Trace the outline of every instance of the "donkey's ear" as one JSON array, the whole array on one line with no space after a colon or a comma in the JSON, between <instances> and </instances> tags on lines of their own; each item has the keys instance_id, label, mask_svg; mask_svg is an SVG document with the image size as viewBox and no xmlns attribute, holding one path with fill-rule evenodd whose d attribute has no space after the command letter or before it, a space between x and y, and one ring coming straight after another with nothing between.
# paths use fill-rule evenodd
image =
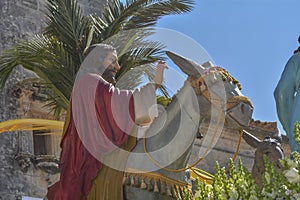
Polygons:
<instances>
[{"instance_id":1,"label":"donkey's ear","mask_svg":"<svg viewBox=\"0 0 300 200\"><path fill-rule=\"evenodd\" d=\"M201 74L202 71L206 69L205 68L199 64L193 61L178 54L170 51L166 51L167 56L181 69L184 73L194 78L199 78Z\"/></svg>"},{"instance_id":2,"label":"donkey's ear","mask_svg":"<svg viewBox=\"0 0 300 200\"><path fill-rule=\"evenodd\" d=\"M248 144L254 148L257 148L258 146L262 141L251 134L247 132L244 130L243 131L243 137L244 139L247 143Z\"/></svg>"}]
</instances>

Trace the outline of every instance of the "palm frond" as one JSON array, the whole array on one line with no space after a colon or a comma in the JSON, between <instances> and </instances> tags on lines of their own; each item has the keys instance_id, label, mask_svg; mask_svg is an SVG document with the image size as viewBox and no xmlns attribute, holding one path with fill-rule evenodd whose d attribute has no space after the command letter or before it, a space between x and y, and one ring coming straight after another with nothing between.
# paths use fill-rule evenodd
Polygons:
<instances>
[{"instance_id":1,"label":"palm frond","mask_svg":"<svg viewBox=\"0 0 300 200\"><path fill-rule=\"evenodd\" d=\"M66 55L63 50L62 46L54 38L50 38L43 36L36 36L31 40L27 42L22 42L11 48L5 51L0 57L0 77L1 87L3 87L7 79L14 68L18 65L20 65L29 70L33 72L46 83L54 93L61 98L60 101L61 101L60 105L66 108L69 102L70 90L72 87L72 81L68 76L66 69L60 61L67 62Z\"/></svg>"},{"instance_id":2,"label":"palm frond","mask_svg":"<svg viewBox=\"0 0 300 200\"><path fill-rule=\"evenodd\" d=\"M153 63L159 60L163 60L165 59L163 50L164 46L159 43L151 41L137 42L137 40L125 54L120 56L119 61L121 66L122 66L116 77L117 79L123 75L127 72L132 68L139 66ZM153 73L152 73L147 75L151 78L153 78Z\"/></svg>"},{"instance_id":3,"label":"palm frond","mask_svg":"<svg viewBox=\"0 0 300 200\"><path fill-rule=\"evenodd\" d=\"M88 37L89 31L88 33L89 27L89 21L83 16L82 11L76 0L48 0L47 7L48 12L47 17L47 26L45 29L44 33L56 37L62 43L63 43L66 50L72 57L75 63L81 63L81 56L83 51L86 46L86 40Z\"/></svg>"},{"instance_id":4,"label":"palm frond","mask_svg":"<svg viewBox=\"0 0 300 200\"><path fill-rule=\"evenodd\" d=\"M43 34L35 36L29 41L24 41L3 52L0 58L0 88L3 88L8 78L16 66L20 65L29 70L36 73L40 80L40 84L45 87L48 95L48 105L54 109L55 116L58 118L63 109L67 109L75 77L78 71L82 61L82 54L85 48L91 44L98 43L108 43L116 47L120 55L119 59L120 63L123 67L117 75L117 81L132 68L140 67L134 76L129 77L128 81L133 83L123 87L129 88L133 88L141 83L145 74L150 78L153 76L153 64L158 60L164 60L163 47L161 44L151 41L145 41L145 39L151 32L150 26L155 25L158 19L163 16L173 14L178 14L190 11L194 2L193 0L112 0L103 12L104 18L94 15L84 16L81 9L76 0L47 0L47 26L44 30ZM161 86L161 92L167 96L167 90Z\"/></svg>"},{"instance_id":5,"label":"palm frond","mask_svg":"<svg viewBox=\"0 0 300 200\"><path fill-rule=\"evenodd\" d=\"M166 15L175 14L180 14L191 11L194 4L194 0L134 0L123 2L118 0L114 0L103 10L104 20L97 16L93 16L93 20L100 39L97 41L106 39L105 43L111 44L117 47L118 52L122 52L119 61L122 67L120 71L117 75L117 80L125 74L133 67L152 63L158 60L164 60L162 44L152 48L148 48L149 45L153 45L154 43L140 42L151 33L151 29L143 29L146 27L150 27L156 24L159 18ZM165 87L163 86L159 88L166 97L169 97L168 93ZM136 81L136 83L127 87L132 87L140 84L140 78L131 79ZM115 43L106 41L108 38ZM149 76L154 76L149 73L145 73ZM142 71L139 76L143 76ZM123 54L125 49L127 53ZM127 34L127 38L123 36ZM127 45L127 49L123 46ZM124 34L121 37L120 33ZM136 33L136 36L132 33Z\"/></svg>"},{"instance_id":6,"label":"palm frond","mask_svg":"<svg viewBox=\"0 0 300 200\"><path fill-rule=\"evenodd\" d=\"M122 30L126 30L154 26L160 18L167 15L176 14L180 14L188 12L192 10L194 4L194 0L139 0L127 1L123 4L120 0L114 0L110 5L105 8L103 13L105 20L108 24L107 28L105 31L106 37L111 36L117 33Z\"/></svg>"},{"instance_id":7,"label":"palm frond","mask_svg":"<svg viewBox=\"0 0 300 200\"><path fill-rule=\"evenodd\" d=\"M103 34L105 29L107 28L108 24L100 17L96 15L90 15L89 17L91 21L93 32L93 39L92 43L94 44L96 43L100 43L104 40L106 39Z\"/></svg>"},{"instance_id":8,"label":"palm frond","mask_svg":"<svg viewBox=\"0 0 300 200\"><path fill-rule=\"evenodd\" d=\"M148 64L144 65L141 65L141 66L129 69L124 75L120 76L120 77L117 82L116 86L121 89L128 89L132 90L140 87L144 83L149 81L147 80L150 74L151 77L155 68L153 64Z\"/></svg>"},{"instance_id":9,"label":"palm frond","mask_svg":"<svg viewBox=\"0 0 300 200\"><path fill-rule=\"evenodd\" d=\"M49 53L44 55L44 53L38 50L40 49L44 49L46 46L46 41L43 41L43 39L39 37L36 37L36 41L32 42L30 46L28 42L22 42L11 48L3 52L3 53L0 57L0 78L1 88L3 88L6 81L12 71L15 67L23 62L35 62L36 60L36 56L43 58L44 56L49 57ZM34 52L31 51L34 49ZM42 60L39 61L43 62Z\"/></svg>"},{"instance_id":10,"label":"palm frond","mask_svg":"<svg viewBox=\"0 0 300 200\"><path fill-rule=\"evenodd\" d=\"M162 17L167 15L178 14L182 14L186 12L188 12L192 10L192 6L195 2L191 0L170 0L168 1L158 1L154 3L152 3L139 10L134 16L129 19L124 28L125 29L141 28L156 25L157 21ZM151 13L150 15L148 14Z\"/></svg>"},{"instance_id":11,"label":"palm frond","mask_svg":"<svg viewBox=\"0 0 300 200\"><path fill-rule=\"evenodd\" d=\"M133 89L137 88L142 85L142 83L148 80L152 80L154 78L155 68L155 62L159 60L165 60L164 54L164 50L165 46L157 42L151 41L143 41L136 40L132 45L128 52L121 56L119 60L121 66L122 66L116 77L117 79L117 86L123 89ZM162 85L159 89L166 98L170 97L164 85Z\"/></svg>"}]
</instances>

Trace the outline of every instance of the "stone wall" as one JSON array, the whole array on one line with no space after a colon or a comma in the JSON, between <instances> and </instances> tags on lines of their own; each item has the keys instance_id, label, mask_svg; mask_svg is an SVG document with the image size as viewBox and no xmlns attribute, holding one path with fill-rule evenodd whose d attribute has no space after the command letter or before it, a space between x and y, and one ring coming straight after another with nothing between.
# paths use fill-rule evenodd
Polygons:
<instances>
[{"instance_id":1,"label":"stone wall","mask_svg":"<svg viewBox=\"0 0 300 200\"><path fill-rule=\"evenodd\" d=\"M8 133L4 133L0 135L0 199L7 200L21 199L21 196L44 197L46 193L48 185L58 178L58 173L54 169L56 164L57 158L49 157L37 157L33 155L33 141L32 132L12 132ZM45 25L44 21L45 5L46 0L0 0L0 53L4 50L24 39L28 39L34 35L41 32L41 28ZM18 67L12 74L5 87L0 94L0 122L5 121L10 119L14 119L22 117L31 117L52 118L45 109L42 114L36 111L40 105L39 101L31 102L25 102L29 100L26 96L26 90L21 90L17 85L22 80L35 75L20 67ZM78 0L85 13L95 13L100 14L103 6L106 0ZM45 167L45 161L48 161L49 166Z\"/></svg>"}]
</instances>

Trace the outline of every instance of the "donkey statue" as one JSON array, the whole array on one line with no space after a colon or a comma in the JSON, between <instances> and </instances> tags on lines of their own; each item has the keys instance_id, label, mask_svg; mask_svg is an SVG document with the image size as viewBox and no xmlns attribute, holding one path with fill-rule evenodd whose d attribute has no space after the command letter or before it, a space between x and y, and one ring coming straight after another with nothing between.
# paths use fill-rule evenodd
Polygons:
<instances>
[{"instance_id":1,"label":"donkey statue","mask_svg":"<svg viewBox=\"0 0 300 200\"><path fill-rule=\"evenodd\" d=\"M231 76L227 71L208 62L201 65L191 60L173 52L167 52L168 56L188 77L184 84L163 112L155 119L146 132L144 138L139 140L136 146L130 154L127 161L127 170L124 177L124 194L126 200L182 199L184 190L190 190L190 186L186 179L186 171L194 142L197 135L200 123L204 119L210 119L212 126L212 133L207 134L203 139L208 135L212 138L204 149L212 148L213 142L217 141L216 133L221 132L224 122L231 126L241 130L243 127L248 125L252 117L253 107L249 99L242 95L238 81ZM203 158L206 154L202 154Z\"/></svg>"},{"instance_id":2,"label":"donkey statue","mask_svg":"<svg viewBox=\"0 0 300 200\"><path fill-rule=\"evenodd\" d=\"M273 162L275 166L279 169L282 167L279 160L284 158L284 153L280 143L279 144L278 140L270 137L265 137L262 141L251 134L245 131L244 130L243 136L244 140L251 146L256 149L255 153L254 164L252 168L252 177L253 175L255 181L259 186L261 189L263 185L262 180L262 176L265 171L264 155L268 158L269 162Z\"/></svg>"}]
</instances>

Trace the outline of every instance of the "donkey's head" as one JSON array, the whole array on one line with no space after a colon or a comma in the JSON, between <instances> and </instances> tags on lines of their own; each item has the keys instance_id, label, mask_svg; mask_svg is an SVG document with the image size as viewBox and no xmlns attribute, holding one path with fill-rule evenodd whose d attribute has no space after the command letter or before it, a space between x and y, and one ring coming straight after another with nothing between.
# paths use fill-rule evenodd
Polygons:
<instances>
[{"instance_id":1,"label":"donkey's head","mask_svg":"<svg viewBox=\"0 0 300 200\"><path fill-rule=\"evenodd\" d=\"M276 139L269 137L265 137L262 141L251 134L245 131L244 132L243 137L247 143L251 146L256 149L255 156L255 166L256 164L259 168L260 167L264 166L264 155L267 157L270 162L274 162L275 166L280 169L281 167L279 160L284 158L284 155L283 150L280 143Z\"/></svg>"},{"instance_id":2,"label":"donkey's head","mask_svg":"<svg viewBox=\"0 0 300 200\"><path fill-rule=\"evenodd\" d=\"M167 54L170 59L186 74L189 76L187 80L191 85L194 90L195 90L200 108L200 113L202 116L208 118L212 111L211 107L218 110L216 111L222 112L226 116L226 120L230 126L236 128L240 128L248 125L252 117L253 107L250 101L247 97L243 96L241 92L241 86L237 80L233 77L225 70L219 67L215 67L211 62L207 62L201 65L189 59L177 54L173 52L168 51Z\"/></svg>"},{"instance_id":3,"label":"donkey's head","mask_svg":"<svg viewBox=\"0 0 300 200\"><path fill-rule=\"evenodd\" d=\"M276 139L269 137L265 137L262 141L251 134L245 131L244 132L243 137L246 142L251 146L256 149L255 153L254 164L252 170L252 174L254 178L256 183L261 187L263 186L262 179L262 175L265 171L264 155L265 156L266 156L270 163L274 163L274 164L277 169L281 169L281 165L280 160L284 158L284 153L280 143Z\"/></svg>"}]
</instances>

